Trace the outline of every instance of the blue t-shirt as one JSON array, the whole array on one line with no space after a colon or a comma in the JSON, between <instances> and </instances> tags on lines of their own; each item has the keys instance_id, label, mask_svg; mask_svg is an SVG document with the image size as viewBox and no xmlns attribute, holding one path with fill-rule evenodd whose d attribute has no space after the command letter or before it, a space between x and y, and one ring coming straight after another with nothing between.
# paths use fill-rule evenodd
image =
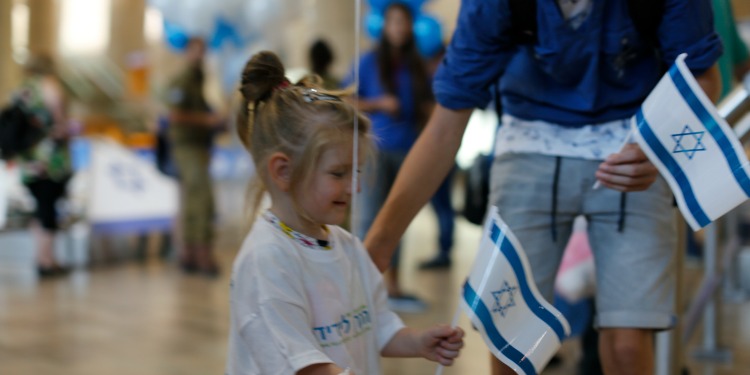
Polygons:
<instances>
[{"instance_id":1,"label":"blue t-shirt","mask_svg":"<svg viewBox=\"0 0 750 375\"><path fill-rule=\"evenodd\" d=\"M400 104L400 111L396 117L380 111L366 113L372 122L372 130L377 139L377 145L380 150L389 151L408 151L415 141L418 135L415 106L410 72L402 65L396 68L396 95ZM375 99L386 95L386 91L381 82L376 53L370 52L360 58L360 81L357 93L360 98L366 100ZM344 80L343 85L347 86L353 83L353 68L352 73Z\"/></svg>"},{"instance_id":2,"label":"blue t-shirt","mask_svg":"<svg viewBox=\"0 0 750 375\"><path fill-rule=\"evenodd\" d=\"M499 81L503 109L507 113L525 120L541 120L565 126L580 126L631 117L661 77L664 64L668 66L683 52L688 53L686 63L694 74L699 74L711 67L722 53L721 42L714 31L710 0L665 0L664 14L657 34L661 60L640 36L628 14L627 0L593 0L591 13L578 28L574 28L563 18L556 0L537 0L538 42L534 45L517 45L508 33L511 25L508 0L463 0L457 26L445 58L436 75L433 88L437 101L446 108L459 109L486 106L491 96L489 87Z\"/></svg>"}]
</instances>

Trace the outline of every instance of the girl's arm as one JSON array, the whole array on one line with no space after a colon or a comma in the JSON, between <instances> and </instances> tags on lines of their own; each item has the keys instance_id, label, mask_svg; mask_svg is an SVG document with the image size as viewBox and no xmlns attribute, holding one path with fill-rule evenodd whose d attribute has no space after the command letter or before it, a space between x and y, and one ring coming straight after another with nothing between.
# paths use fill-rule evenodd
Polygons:
<instances>
[{"instance_id":1,"label":"girl's arm","mask_svg":"<svg viewBox=\"0 0 750 375\"><path fill-rule=\"evenodd\" d=\"M338 375L343 374L345 370L339 367L332 363L325 363L321 364L315 364L304 368L296 373L296 375ZM351 371L345 374L348 375L355 375Z\"/></svg>"},{"instance_id":2,"label":"girl's arm","mask_svg":"<svg viewBox=\"0 0 750 375\"><path fill-rule=\"evenodd\" d=\"M459 351L463 346L463 339L464 333L462 329L458 327L452 328L446 325L438 325L425 330L418 330L411 328L404 328L397 332L384 348L382 349L381 354L386 357L422 357L446 366L452 365L455 358L459 356Z\"/></svg>"}]
</instances>

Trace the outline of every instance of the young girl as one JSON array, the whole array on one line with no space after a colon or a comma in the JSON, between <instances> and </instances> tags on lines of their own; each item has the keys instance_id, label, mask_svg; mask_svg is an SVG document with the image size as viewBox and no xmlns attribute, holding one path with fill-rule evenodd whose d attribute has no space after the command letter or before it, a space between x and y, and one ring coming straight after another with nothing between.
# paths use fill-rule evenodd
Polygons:
<instances>
[{"instance_id":1,"label":"young girl","mask_svg":"<svg viewBox=\"0 0 750 375\"><path fill-rule=\"evenodd\" d=\"M260 184L255 195L254 212L265 189L271 195L271 207L256 220L234 263L231 293L231 325L227 366L227 375L254 374L380 374L379 355L398 357L422 357L447 365L451 365L463 343L463 330L442 325L422 331L404 327L400 318L387 308L387 298L381 277L360 241L336 225L345 219L352 196L352 164L354 125L358 124L360 150L363 157L371 147L368 122L352 106L333 94L317 88L315 79L307 78L292 86L286 79L283 66L272 52L260 52L248 62L243 73L241 91L247 104L238 126L239 136L256 163Z\"/></svg>"}]
</instances>

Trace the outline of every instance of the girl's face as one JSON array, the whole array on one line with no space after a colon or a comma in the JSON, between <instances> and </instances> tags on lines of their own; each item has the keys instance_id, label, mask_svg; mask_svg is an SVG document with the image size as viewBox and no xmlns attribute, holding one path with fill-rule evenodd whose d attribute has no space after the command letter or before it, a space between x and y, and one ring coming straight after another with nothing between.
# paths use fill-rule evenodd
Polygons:
<instances>
[{"instance_id":1,"label":"girl's face","mask_svg":"<svg viewBox=\"0 0 750 375\"><path fill-rule=\"evenodd\" d=\"M314 225L325 224L339 225L343 223L347 216L352 197L352 177L353 173L352 164L353 146L352 139L329 146L322 154L304 189L299 190L297 201L300 207L314 223Z\"/></svg>"},{"instance_id":2,"label":"girl's face","mask_svg":"<svg viewBox=\"0 0 750 375\"><path fill-rule=\"evenodd\" d=\"M386 13L384 28L384 36L393 47L399 48L405 46L412 36L413 31L412 26L412 20L405 10L398 7L389 7Z\"/></svg>"}]
</instances>

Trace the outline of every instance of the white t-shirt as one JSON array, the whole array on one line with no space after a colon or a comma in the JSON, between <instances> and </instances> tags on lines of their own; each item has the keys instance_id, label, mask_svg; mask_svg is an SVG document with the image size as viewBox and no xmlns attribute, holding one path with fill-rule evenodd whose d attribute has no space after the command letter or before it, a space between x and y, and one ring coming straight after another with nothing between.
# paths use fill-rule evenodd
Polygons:
<instances>
[{"instance_id":1,"label":"white t-shirt","mask_svg":"<svg viewBox=\"0 0 750 375\"><path fill-rule=\"evenodd\" d=\"M231 305L231 323L226 375L269 374L292 374L312 364L332 362L342 368L350 368L355 374L380 374L380 351L404 325L399 317L387 308L387 296L381 275L372 262L360 241L338 226L328 226L329 242L326 250L316 240L282 227L274 216L267 211L253 226L234 262L230 295Z\"/></svg>"},{"instance_id":2,"label":"white t-shirt","mask_svg":"<svg viewBox=\"0 0 750 375\"><path fill-rule=\"evenodd\" d=\"M497 156L507 153L533 153L545 155L578 158L589 160L603 160L609 155L620 151L631 132L630 119L617 120L599 124L595 124L578 127L567 127L538 120L524 120L505 114L502 118L502 124L497 134L495 148L495 155Z\"/></svg>"},{"instance_id":3,"label":"white t-shirt","mask_svg":"<svg viewBox=\"0 0 750 375\"><path fill-rule=\"evenodd\" d=\"M549 122L536 120L532 121L520 119L507 114L502 116L502 125L498 131L496 139L495 150L496 157L505 153L533 153L546 155L579 158L590 160L602 160L611 154L619 152L630 133L630 124L629 119L616 120L599 124L589 124L579 127L565 127ZM573 28L577 28L590 16L593 5L592 0L558 0L558 5L563 16Z\"/></svg>"}]
</instances>

